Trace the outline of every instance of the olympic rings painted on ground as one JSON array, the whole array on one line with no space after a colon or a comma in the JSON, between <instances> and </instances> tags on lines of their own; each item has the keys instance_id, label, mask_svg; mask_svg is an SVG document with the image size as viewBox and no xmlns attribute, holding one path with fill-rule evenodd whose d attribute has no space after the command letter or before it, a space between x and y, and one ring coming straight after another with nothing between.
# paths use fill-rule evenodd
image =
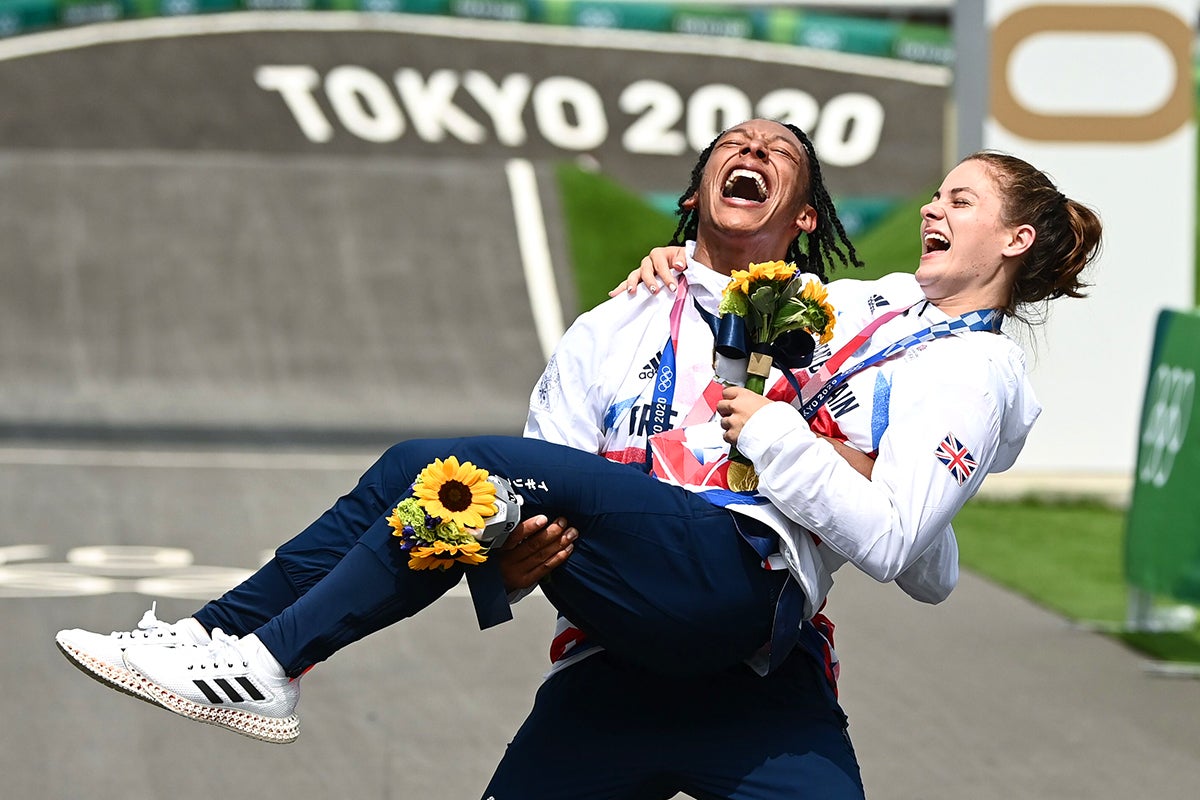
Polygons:
<instances>
[{"instance_id":1,"label":"olympic rings painted on ground","mask_svg":"<svg viewBox=\"0 0 1200 800\"><path fill-rule=\"evenodd\" d=\"M22 545L0 546L0 598L46 598L131 593L157 598L193 599L203 601L218 597L250 576L254 570L231 567L195 565L192 551L180 548L116 545L81 546L68 551L63 562L46 562L53 552L46 545ZM470 597L464 581L446 593L447 597ZM274 554L268 551L261 554L259 564L266 563Z\"/></svg>"},{"instance_id":2,"label":"olympic rings painted on ground","mask_svg":"<svg viewBox=\"0 0 1200 800\"><path fill-rule=\"evenodd\" d=\"M136 593L148 596L203 600L218 596L251 575L251 569L195 565L192 552L181 548L104 545L79 547L68 550L64 562L40 562L51 554L48 547L37 545L0 546L0 598L89 596L117 593Z\"/></svg>"}]
</instances>

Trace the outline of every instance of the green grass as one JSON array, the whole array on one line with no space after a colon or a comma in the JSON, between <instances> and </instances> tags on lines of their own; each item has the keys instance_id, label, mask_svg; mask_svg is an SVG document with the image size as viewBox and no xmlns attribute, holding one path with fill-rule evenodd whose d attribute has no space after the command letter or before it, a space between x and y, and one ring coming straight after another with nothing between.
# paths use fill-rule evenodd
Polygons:
<instances>
[{"instance_id":1,"label":"green grass","mask_svg":"<svg viewBox=\"0 0 1200 800\"><path fill-rule=\"evenodd\" d=\"M961 564L1072 618L1118 621L1124 618L1125 601L1120 557L1124 530L1124 513L1107 507L1082 503L1056 504L1034 502L1004 503L975 499L962 510L954 522L960 545Z\"/></svg>"},{"instance_id":2,"label":"green grass","mask_svg":"<svg viewBox=\"0 0 1200 800\"><path fill-rule=\"evenodd\" d=\"M585 171L572 164L558 165L556 175L568 232L568 246L577 283L580 310L586 310L607 299L609 290L623 280L652 247L665 244L674 232L677 218L663 213L640 196L600 174ZM920 254L920 243L917 228L920 207L929 197L925 195L895 208L855 242L855 246L866 267L862 270L842 270L836 275L866 279L876 278L890 272L915 270Z\"/></svg>"},{"instance_id":3,"label":"green grass","mask_svg":"<svg viewBox=\"0 0 1200 800\"><path fill-rule=\"evenodd\" d=\"M999 502L975 499L962 510L954 522L962 566L1070 620L1085 623L1108 623L1116 626L1125 620L1128 595L1123 575L1123 549L1125 529L1125 512L1095 503ZM1115 636L1148 656L1166 661L1200 663L1200 625L1190 631L1178 633L1119 633Z\"/></svg>"},{"instance_id":4,"label":"green grass","mask_svg":"<svg viewBox=\"0 0 1200 800\"><path fill-rule=\"evenodd\" d=\"M586 310L608 299L608 291L620 283L653 247L670 241L677 220L658 211L641 197L600 174L588 172L565 163L557 168L557 177L568 234L568 245L576 279L580 310Z\"/></svg>"},{"instance_id":5,"label":"green grass","mask_svg":"<svg viewBox=\"0 0 1200 800\"><path fill-rule=\"evenodd\" d=\"M916 269L921 253L921 245L918 226L921 207L932 194L932 190L927 194L899 205L882 218L879 222L853 240L858 255L865 265L862 271L840 271L831 276L872 279L894 272L911 272Z\"/></svg>"}]
</instances>

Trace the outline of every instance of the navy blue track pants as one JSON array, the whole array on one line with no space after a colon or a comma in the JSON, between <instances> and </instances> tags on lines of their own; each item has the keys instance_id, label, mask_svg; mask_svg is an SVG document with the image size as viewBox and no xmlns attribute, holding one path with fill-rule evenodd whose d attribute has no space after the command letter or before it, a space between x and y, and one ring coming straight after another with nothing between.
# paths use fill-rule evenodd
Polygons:
<instances>
[{"instance_id":1,"label":"navy blue track pants","mask_svg":"<svg viewBox=\"0 0 1200 800\"><path fill-rule=\"evenodd\" d=\"M656 675L621 663L601 652L552 675L538 691L532 710L509 746L481 798L521 798L525 800L666 800L682 792L698 800L862 800L864 793L858 762L846 730L846 719L810 654L797 649L777 670L762 678L743 665L711 675L685 677Z\"/></svg>"},{"instance_id":2,"label":"navy blue track pants","mask_svg":"<svg viewBox=\"0 0 1200 800\"><path fill-rule=\"evenodd\" d=\"M511 480L524 500L522 516L563 516L581 532L570 559L541 583L544 593L558 609L618 658L653 672L678 675L714 673L740 663L766 643L785 574L763 570L758 556L740 537L732 515L694 494L593 454L536 440L511 437L476 437L459 439L415 440L392 446L362 477L357 486L302 532L276 551L275 558L242 584L200 610L195 617L207 627L241 635L255 632L291 675L296 675L348 644L420 611L455 585L468 567L457 565L446 571L412 571L386 518L406 494L419 471L435 459L453 456Z\"/></svg>"}]
</instances>

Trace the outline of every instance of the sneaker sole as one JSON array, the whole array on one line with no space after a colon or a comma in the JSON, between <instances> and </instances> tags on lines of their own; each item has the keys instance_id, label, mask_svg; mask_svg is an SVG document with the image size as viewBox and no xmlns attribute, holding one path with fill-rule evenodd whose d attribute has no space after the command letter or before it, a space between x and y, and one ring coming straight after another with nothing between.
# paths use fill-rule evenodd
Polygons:
<instances>
[{"instance_id":1,"label":"sneaker sole","mask_svg":"<svg viewBox=\"0 0 1200 800\"><path fill-rule=\"evenodd\" d=\"M243 710L204 705L185 698L159 685L134 670L133 675L139 682L139 690L143 698L167 710L192 720L225 728L242 735L272 744L290 744L299 737L299 718L294 714L284 718L268 717Z\"/></svg>"},{"instance_id":2,"label":"sneaker sole","mask_svg":"<svg viewBox=\"0 0 1200 800\"><path fill-rule=\"evenodd\" d=\"M113 689L145 702L157 705L154 699L143 691L141 678L128 670L115 668L56 637L55 644L72 665L89 677Z\"/></svg>"}]
</instances>

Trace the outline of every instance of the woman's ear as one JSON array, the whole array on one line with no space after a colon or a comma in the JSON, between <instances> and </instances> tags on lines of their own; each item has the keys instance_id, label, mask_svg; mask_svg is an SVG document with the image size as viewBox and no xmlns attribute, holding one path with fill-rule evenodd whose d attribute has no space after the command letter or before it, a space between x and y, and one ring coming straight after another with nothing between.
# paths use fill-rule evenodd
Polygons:
<instances>
[{"instance_id":1,"label":"woman's ear","mask_svg":"<svg viewBox=\"0 0 1200 800\"><path fill-rule=\"evenodd\" d=\"M1021 225L1012 230L1008 244L1002 249L1002 254L1006 256L1019 256L1028 251L1036 239L1036 230L1030 225Z\"/></svg>"}]
</instances>

